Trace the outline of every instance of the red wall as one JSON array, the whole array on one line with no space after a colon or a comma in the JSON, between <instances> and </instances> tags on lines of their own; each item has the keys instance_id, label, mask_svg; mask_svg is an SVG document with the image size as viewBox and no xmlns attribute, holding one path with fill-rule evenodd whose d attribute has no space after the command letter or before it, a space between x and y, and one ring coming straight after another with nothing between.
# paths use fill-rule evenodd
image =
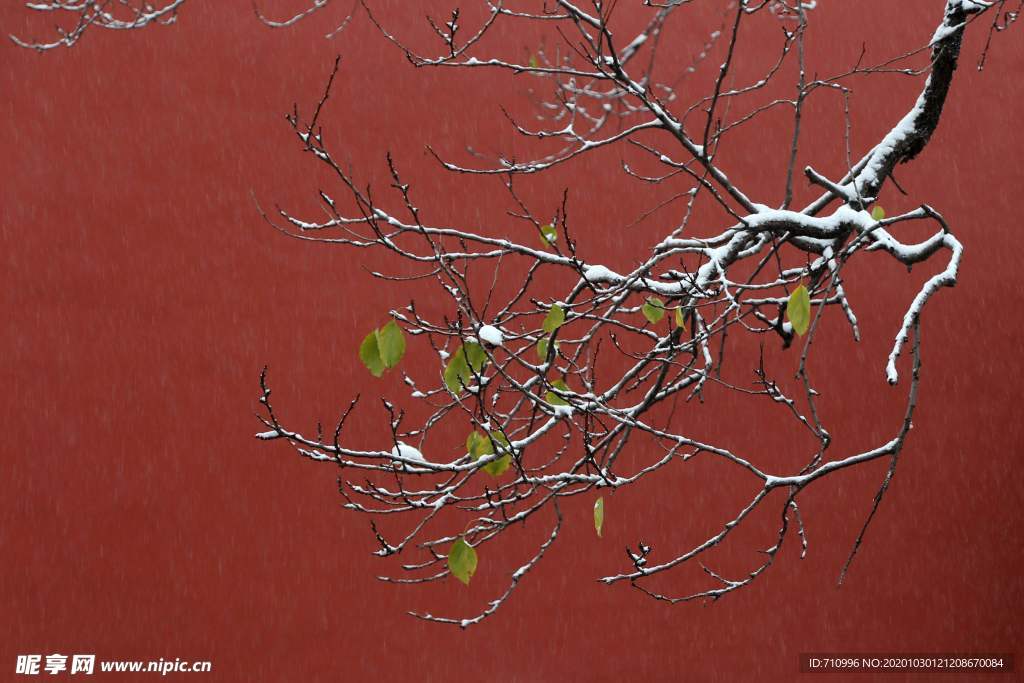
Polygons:
<instances>
[{"instance_id":1,"label":"red wall","mask_svg":"<svg viewBox=\"0 0 1024 683\"><path fill-rule=\"evenodd\" d=\"M409 608L461 613L483 607L544 528L535 525L489 557L469 590L451 581L425 590L388 587L373 578L383 570L365 520L340 510L333 468L300 460L283 445L255 442L258 372L268 363L278 409L300 430L331 419L354 393L408 400L398 379L371 379L354 356L363 334L418 290L374 281L362 268L392 261L284 238L260 221L252 199L311 210L317 187L335 187L300 149L282 118L294 102L313 104L337 51L344 63L323 122L339 156L385 189L384 150L391 149L431 220L498 221L507 207L498 184L440 176L423 149L427 142L459 159L467 142L489 151L516 147L497 110L502 101L528 112L528 78L413 68L360 16L333 42L321 38L343 6L284 32L262 28L245 2L188 3L177 26L130 34L90 34L73 50L39 55L4 44L0 49L0 225L3 314L0 341L0 482L0 678L12 677L17 653L96 653L100 659L211 659L216 681L399 680L785 680L797 677L800 652L1020 652L1022 588L1019 313L1023 298L1013 240L1020 229L1012 198L1020 191L1024 49L1019 30L997 36L984 73L973 70L985 30L973 26L938 134L922 156L896 176L912 196L903 199L890 187L881 201L892 211L926 201L945 213L967 250L958 288L941 292L925 312L923 399L899 471L843 589L835 580L885 469L881 463L823 480L802 497L811 548L803 561L791 541L764 579L714 605L664 606L622 585L604 588L593 579L625 569L623 545L656 538L664 558L714 529L750 491L734 473L697 467L609 499L605 539L594 540L584 500L567 505L564 536L497 615L467 632L406 617ZM848 280L866 340L855 346L840 319L832 317L816 368L832 427L854 447L872 444L895 430L902 393L884 385L883 360L902 310L935 261L907 274L876 255L852 270ZM622 264L662 229L650 220L628 236L621 229L666 192L637 188L615 170L616 152L524 184L529 197L550 212L568 183L579 237L594 257ZM823 75L849 67L867 41L870 62L927 42L941 11L940 0L824 3L814 12L809 52ZM782 115L735 137L723 162L760 202L776 203L781 193L771 145L784 143L790 124ZM854 149L861 151L912 104L919 82L890 77L856 81ZM801 161L834 173L843 158L838 99L825 94L813 98ZM741 435L724 431L712 413L730 400L718 392L701 411L702 427L775 463L794 460L774 422L752 412ZM774 512L721 559L730 567L750 567L777 523ZM774 57L764 18L738 73L752 78ZM2 31L42 35L48 26L9 1L0 10ZM378 408L369 406L351 430L353 442L369 446L382 427ZM719 20L714 2L687 8L700 22L676 24L688 41ZM418 36L421 11L383 3L392 25ZM657 585L678 594L700 577L684 572ZM540 39L525 30L500 39L525 52Z\"/></svg>"}]
</instances>

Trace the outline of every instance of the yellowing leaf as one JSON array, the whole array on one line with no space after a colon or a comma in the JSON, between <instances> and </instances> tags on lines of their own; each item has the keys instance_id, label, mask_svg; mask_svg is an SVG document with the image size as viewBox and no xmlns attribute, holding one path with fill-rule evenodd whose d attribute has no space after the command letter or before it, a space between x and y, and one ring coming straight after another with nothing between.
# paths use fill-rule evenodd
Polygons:
<instances>
[{"instance_id":1,"label":"yellowing leaf","mask_svg":"<svg viewBox=\"0 0 1024 683\"><path fill-rule=\"evenodd\" d=\"M876 221L880 221L884 219L886 214L884 209L880 205L875 205L872 210L871 213L872 218Z\"/></svg>"},{"instance_id":2,"label":"yellowing leaf","mask_svg":"<svg viewBox=\"0 0 1024 683\"><path fill-rule=\"evenodd\" d=\"M460 537L454 542L449 551L448 556L448 567L453 576L465 584L468 585L477 568L478 561L477 552Z\"/></svg>"},{"instance_id":3,"label":"yellowing leaf","mask_svg":"<svg viewBox=\"0 0 1024 683\"><path fill-rule=\"evenodd\" d=\"M642 307L641 310L645 318L652 324L658 323L665 316L665 310L663 301L657 297L649 297Z\"/></svg>"},{"instance_id":4,"label":"yellowing leaf","mask_svg":"<svg viewBox=\"0 0 1024 683\"><path fill-rule=\"evenodd\" d=\"M674 319L675 325L679 328L685 328L685 321L683 316L682 307L676 307L674 314Z\"/></svg>"},{"instance_id":5,"label":"yellowing leaf","mask_svg":"<svg viewBox=\"0 0 1024 683\"><path fill-rule=\"evenodd\" d=\"M490 438L474 430L467 438L466 445L467 451L474 461L478 460L482 457L495 454L494 446L495 442L505 454L493 461L483 466L483 470L496 477L506 472L511 463L510 445L507 439L499 432L490 432Z\"/></svg>"},{"instance_id":6,"label":"yellowing leaf","mask_svg":"<svg viewBox=\"0 0 1024 683\"><path fill-rule=\"evenodd\" d=\"M552 333L564 324L565 320L565 311L558 305L554 303L550 309L542 324L542 329L547 333Z\"/></svg>"},{"instance_id":7,"label":"yellowing leaf","mask_svg":"<svg viewBox=\"0 0 1024 683\"><path fill-rule=\"evenodd\" d=\"M498 444L499 448L506 449L510 449L510 444L507 438L499 431L491 431L490 434L492 440L497 444Z\"/></svg>"},{"instance_id":8,"label":"yellowing leaf","mask_svg":"<svg viewBox=\"0 0 1024 683\"><path fill-rule=\"evenodd\" d=\"M378 349L383 363L386 368L392 368L396 367L404 355L406 348L406 344L403 332L393 319L383 327L376 331Z\"/></svg>"},{"instance_id":9,"label":"yellowing leaf","mask_svg":"<svg viewBox=\"0 0 1024 683\"><path fill-rule=\"evenodd\" d=\"M599 497L594 504L594 524L598 537L602 537L602 532L604 520L604 514L605 510L603 497Z\"/></svg>"},{"instance_id":10,"label":"yellowing leaf","mask_svg":"<svg viewBox=\"0 0 1024 683\"><path fill-rule=\"evenodd\" d=\"M511 464L511 447L508 441L502 433L494 431L490 433L491 440L498 445L499 449L506 452L501 457L483 467L484 470L496 478L507 471ZM491 447L491 453L493 453L493 446L490 440L488 440L488 446Z\"/></svg>"},{"instance_id":11,"label":"yellowing leaf","mask_svg":"<svg viewBox=\"0 0 1024 683\"><path fill-rule=\"evenodd\" d=\"M359 356L363 363L374 377L381 377L385 369L385 364L381 357L378 344L378 337L377 330L374 330L365 337L359 349Z\"/></svg>"},{"instance_id":12,"label":"yellowing leaf","mask_svg":"<svg viewBox=\"0 0 1024 683\"><path fill-rule=\"evenodd\" d=\"M538 356L542 362L547 360L547 358L549 347L549 338L543 338L538 341L537 348ZM556 342L554 346L556 353L559 346L560 345Z\"/></svg>"},{"instance_id":13,"label":"yellowing leaf","mask_svg":"<svg viewBox=\"0 0 1024 683\"><path fill-rule=\"evenodd\" d=\"M557 240L557 229L551 224L547 224L540 227L541 236L541 242L544 248L550 248Z\"/></svg>"},{"instance_id":14,"label":"yellowing leaf","mask_svg":"<svg viewBox=\"0 0 1024 683\"><path fill-rule=\"evenodd\" d=\"M481 456L493 453L493 449L489 440L477 431L473 430L467 438L466 443L467 452L474 461L478 460Z\"/></svg>"},{"instance_id":15,"label":"yellowing leaf","mask_svg":"<svg viewBox=\"0 0 1024 683\"><path fill-rule=\"evenodd\" d=\"M506 453L494 461L483 466L483 469L491 475L497 477L501 475L508 470L511 464L511 456Z\"/></svg>"},{"instance_id":16,"label":"yellowing leaf","mask_svg":"<svg viewBox=\"0 0 1024 683\"><path fill-rule=\"evenodd\" d=\"M547 391L545 398L546 402L552 405L561 406L565 406L569 405L568 401L562 398L552 391ZM565 392L569 391L567 384L564 380L559 379L551 383L552 387Z\"/></svg>"},{"instance_id":17,"label":"yellowing leaf","mask_svg":"<svg viewBox=\"0 0 1024 683\"><path fill-rule=\"evenodd\" d=\"M786 315L792 325L794 330L798 335L803 336L807 331L810 321L810 300L809 293L805 286L801 284L793 292L790 296L787 304Z\"/></svg>"}]
</instances>

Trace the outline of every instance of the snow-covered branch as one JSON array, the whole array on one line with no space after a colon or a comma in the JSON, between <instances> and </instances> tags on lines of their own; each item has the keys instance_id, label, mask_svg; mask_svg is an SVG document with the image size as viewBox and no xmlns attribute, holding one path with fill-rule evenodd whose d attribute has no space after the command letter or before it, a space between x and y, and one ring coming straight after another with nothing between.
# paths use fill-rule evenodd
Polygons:
<instances>
[{"instance_id":1,"label":"snow-covered branch","mask_svg":"<svg viewBox=\"0 0 1024 683\"><path fill-rule=\"evenodd\" d=\"M35 1L29 0L24 3L26 8L54 19L58 22L54 28L55 38L39 40L10 35L10 39L19 46L44 52L63 47L72 48L90 29L103 29L119 31L142 29L152 25L169 25L175 23L179 14L186 4L186 0L162 0L155 2L148 0L57 0ZM291 26L327 7L332 0L310 0L311 4L305 9L288 18L277 20L267 17L254 0L253 9L258 19L264 24L272 28L282 28ZM331 39L347 26L356 8L355 4L338 25L325 35Z\"/></svg>"},{"instance_id":2,"label":"snow-covered branch","mask_svg":"<svg viewBox=\"0 0 1024 683\"><path fill-rule=\"evenodd\" d=\"M806 488L841 470L886 458L892 465L872 509L877 509L909 430L918 397L922 312L933 294L955 284L963 247L942 215L923 200L917 210L889 217L874 202L896 166L917 157L936 130L957 65L963 32L991 2L945 0L936 23L920 26L920 44L931 58L925 69L900 68L900 74L928 73L918 92L907 91L907 110L857 161L833 176L808 164L803 173L823 194L802 209L790 207L804 104L816 92L838 93L849 103L848 76L893 71L899 59L824 79L810 78L803 43L815 2L738 2L729 9L711 38L725 55L705 93L684 95L655 68L658 45L669 16L690 3L644 1L644 27L619 38L613 2L557 0L547 11L486 1L482 18L468 27L457 10L445 22L429 20L439 45L432 55L413 48L367 8L375 27L418 67L492 69L530 75L551 85L551 98L539 104L541 127L528 128L508 117L516 132L531 140L558 140L562 149L527 159L483 158L472 167L437 157L443 169L485 182L500 182L520 229L498 235L426 218L394 158L387 156L391 194L374 193L337 159L322 130L329 85L310 118L295 112L288 119L303 149L332 174L338 190L318 192L323 214L313 219L279 208L263 217L293 238L383 251L419 267L418 292L431 285L447 305L440 319L424 313L415 302L390 312L391 323L368 334L359 355L374 375L398 368L411 395L401 401L384 400L380 443L361 449L343 439L352 402L330 435L307 436L281 422L273 407L267 376L261 377L262 439L287 441L304 457L338 466L347 508L370 518L381 556L417 554L391 582L428 584L453 575L467 582L491 544L531 516L545 519L551 531L510 578L508 589L478 615L464 618L415 613L420 618L468 627L494 613L558 538L566 498L594 499L597 532L604 518L603 495L701 458L717 460L750 495L718 531L682 553L641 546L627 551L632 565L601 580L607 583L628 582L661 601L714 599L748 585L769 568L793 528L808 551L798 498ZM896 385L898 358L910 343L912 358L903 416L893 420L894 433L864 451L835 442L822 419L807 362L827 311L835 309L856 339L861 338L845 265L873 251L908 266L945 259L916 295L909 297L890 353L878 375ZM661 168L655 173L624 165L627 177L646 184L686 183L672 199L687 206L639 261L619 269L580 256L567 192L553 212L530 207L517 190L518 179L613 146ZM711 401L721 389L755 397L783 423L814 437L803 468L785 472L749 453L700 440L674 418L677 401ZM759 565L735 580L705 566L713 587L668 597L648 587L648 578L705 557L759 508L778 505L779 526ZM739 187L720 158L729 132L778 106L793 114L793 139L777 154L788 162L780 199L758 196L764 189ZM736 84L733 71L754 14L771 11L785 26L777 57L754 83ZM487 34L518 22L538 22L563 40L565 51L540 50L524 59L483 52ZM749 365L731 380L724 362L737 343L761 350L751 386ZM692 221L695 199L706 196L722 210L719 226ZM406 369L400 363L407 344L434 352L434 363ZM770 342L791 350L792 365L772 371L762 349ZM462 425L466 443L441 445L430 437L449 424ZM935 233L921 242L899 237L910 222L933 224ZM785 62L796 60L796 83L780 84ZM781 91L768 105L749 96ZM912 45L901 60L923 51ZM685 67L699 68L704 52Z\"/></svg>"}]
</instances>

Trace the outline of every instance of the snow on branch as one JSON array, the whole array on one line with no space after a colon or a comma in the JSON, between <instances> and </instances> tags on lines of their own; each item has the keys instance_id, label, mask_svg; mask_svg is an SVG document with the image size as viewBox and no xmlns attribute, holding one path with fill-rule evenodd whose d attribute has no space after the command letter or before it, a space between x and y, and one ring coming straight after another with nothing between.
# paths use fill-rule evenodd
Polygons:
<instances>
[{"instance_id":1,"label":"snow on branch","mask_svg":"<svg viewBox=\"0 0 1024 683\"><path fill-rule=\"evenodd\" d=\"M50 41L24 40L11 34L10 39L19 46L34 49L41 52L61 47L72 47L91 28L115 30L127 30L140 29L152 24L170 25L176 21L178 11L187 0L167 0L157 5L140 0L52 0L48 2L25 2L27 8L39 12L52 14L62 20L66 17L72 19L69 27L56 26L57 39Z\"/></svg>"},{"instance_id":2,"label":"snow on branch","mask_svg":"<svg viewBox=\"0 0 1024 683\"><path fill-rule=\"evenodd\" d=\"M179 10L185 6L187 0L165 0L155 3L148 0L53 0L38 2L29 0L25 2L25 8L57 18L58 23L54 29L57 37L52 40L24 39L14 35L8 37L19 46L43 52L62 47L72 47L92 28L122 31L140 29L152 25L169 25L176 22ZM289 27L327 7L332 0L311 0L312 5L287 19L275 20L264 15L257 3L253 2L253 9L257 17L263 24L272 28ZM331 39L347 26L355 10L355 4L338 26L325 35Z\"/></svg>"},{"instance_id":3,"label":"snow on branch","mask_svg":"<svg viewBox=\"0 0 1024 683\"><path fill-rule=\"evenodd\" d=\"M963 247L941 214L929 205L889 218L873 202L897 165L917 157L938 125L957 64L964 29L992 3L946 0L937 26L920 26L920 40L931 61L926 69L857 66L832 78L808 78L803 44L815 2L735 2L687 69L698 68L713 42L724 55L708 91L695 96L658 79L655 56L669 17L690 5L684 0L641 3L648 16L640 30L621 36L612 29L623 2L556 0L543 10L487 1L480 19L468 26L457 9L444 21L428 19L439 46L433 54L412 47L368 9L371 22L416 65L439 68L492 69L532 75L551 85L550 98L538 104L542 125L534 130L508 119L523 137L561 144L529 160L479 157L474 168L437 157L443 169L501 185L523 230L503 236L423 218L412 187L389 154L390 196L371 192L325 143L322 113L334 75L310 118L295 111L287 118L303 148L331 173L338 189L318 193L324 214L305 218L281 208L263 215L276 228L297 239L381 250L418 267L417 291L433 286L446 305L441 319L426 315L416 303L392 311L389 324L366 335L359 356L375 376L398 369L425 418L414 420L396 403L381 399L386 416L378 445L359 449L342 438L356 398L329 435L306 436L283 423L273 406L266 371L261 378L262 429L257 438L288 441L301 456L338 466L345 507L369 518L382 557L413 555L388 582L429 584L453 576L466 583L504 532L535 517L549 532L485 610L465 618L413 612L423 619L469 627L494 613L560 536L563 499L581 496L588 500L708 457L734 469L750 496L716 532L689 549L627 548L628 566L600 580L629 583L660 601L713 600L750 584L768 570L793 528L808 551L798 500L804 489L840 470L883 459L891 465L871 511L877 510L911 426L918 393L922 312L932 295L955 284ZM847 293L859 283L843 279L848 262L873 250L907 266L939 260L935 273L909 302L883 370L888 383L899 383L898 357L910 347L906 401L895 432L865 451L850 450L835 442L819 413L808 361L824 311L836 308L859 340L858 319ZM532 209L517 190L517 180L608 147L628 148L662 170L652 175L624 165L625 174L640 183L687 182L688 189L672 197L686 206L638 262L619 270L581 257L566 192L554 213ZM803 173L823 194L802 209L791 206L803 104L815 92L834 92L849 106L849 76L893 71L928 74L908 111L839 178L807 166ZM798 471L773 471L754 456L698 439L673 419L675 401L714 400L712 389L748 393L814 439ZM734 182L719 158L728 133L776 107L790 111L794 122L781 200L762 197ZM778 526L758 565L732 579L706 565L708 554L764 506L776 506ZM756 82L735 84L732 73L755 13L772 12L785 27L780 52ZM722 366L737 344L763 349L771 341L792 351L797 383L782 381L760 353L753 389L727 379ZM543 49L524 58L484 52L484 36L519 22L538 23L563 42L564 50ZM712 585L673 597L650 588L649 578L690 563L701 562ZM765 91L792 70L797 74L789 95L742 109L749 95ZM445 452L429 436L452 422L465 426L466 446ZM722 212L718 227L691 221L695 199L707 196ZM434 351L434 365L400 369L407 344ZM919 242L900 240L897 233L911 221L935 225L935 234ZM594 507L598 534L604 518L603 496Z\"/></svg>"}]
</instances>

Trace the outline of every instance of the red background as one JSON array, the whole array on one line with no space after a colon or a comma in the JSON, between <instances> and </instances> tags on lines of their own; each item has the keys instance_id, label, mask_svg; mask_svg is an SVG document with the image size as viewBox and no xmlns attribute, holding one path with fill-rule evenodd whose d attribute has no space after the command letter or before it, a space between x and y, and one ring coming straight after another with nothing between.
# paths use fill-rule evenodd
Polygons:
<instances>
[{"instance_id":1,"label":"red background","mask_svg":"<svg viewBox=\"0 0 1024 683\"><path fill-rule=\"evenodd\" d=\"M922 157L897 173L910 198L888 189L881 201L893 212L927 200L944 213L967 248L958 288L941 292L925 313L923 400L899 470L844 588L834 582L885 468L881 463L826 479L802 496L811 552L801 561L791 538L772 570L754 585L713 605L667 607L621 585L606 589L593 579L625 569L622 547L643 537L668 556L716 528L747 494L730 475L695 468L609 499L606 538L596 543L583 501L567 506L564 535L498 614L467 632L406 617L409 608L459 614L482 608L543 527L533 527L487 560L470 590L449 582L425 590L386 587L365 520L340 510L333 468L300 460L283 445L254 441L258 370L268 363L277 406L300 431L333 418L354 393L408 400L397 378L370 379L353 353L364 333L417 291L373 280L362 268L392 261L284 238L260 221L251 196L314 214L316 188L334 188L302 151L282 119L293 103L313 104L338 51L344 63L323 122L338 156L384 188L383 152L391 149L431 221L495 221L508 206L498 183L443 176L422 149L429 143L459 159L465 143L488 151L518 149L496 107L503 102L528 112L528 78L412 68L359 14L336 40L321 37L343 13L340 5L290 30L272 31L257 23L246 1L188 3L177 26L127 34L91 33L74 49L40 56L5 43L0 49L0 224L3 310L0 358L2 433L0 532L0 678L12 677L17 653L96 653L99 659L209 659L215 680L757 680L797 678L800 652L1020 652L1022 591L1019 314L1022 296L1015 245L1022 138L1016 121L1023 98L1024 44L1017 30L997 37L985 72L974 71L985 28L973 26L940 128ZM854 346L838 317L816 367L833 426L853 448L874 443L894 431L902 392L885 386L881 368L902 309L937 261L907 273L876 256L848 276L866 341ZM551 212L566 184L574 188L570 210L590 255L621 265L662 229L650 220L628 236L620 229L661 196L623 178L612 152L527 184L527 194ZM941 1L822 3L813 15L808 55L822 75L851 67L865 42L873 62L927 42L940 15ZM783 146L791 128L782 114L734 138L722 162L756 200L774 205L781 192L772 144ZM855 81L855 156L912 105L920 81L886 77ZM801 161L833 173L842 164L841 111L833 95L814 96ZM753 413L735 435L707 415L706 429L784 459L787 440ZM762 20L737 66L741 82L765 70L778 36ZM695 20L677 23L682 54L718 23L721 9L709 2L685 9ZM749 569L777 523L774 513L721 560ZM8 1L0 11L3 32L44 35L48 24ZM422 11L396 2L374 3L391 25L420 37ZM352 429L353 443L368 447L381 428L379 409L369 408ZM540 39L531 28L499 39L524 53ZM683 593L698 576L683 573L658 587Z\"/></svg>"}]
</instances>

